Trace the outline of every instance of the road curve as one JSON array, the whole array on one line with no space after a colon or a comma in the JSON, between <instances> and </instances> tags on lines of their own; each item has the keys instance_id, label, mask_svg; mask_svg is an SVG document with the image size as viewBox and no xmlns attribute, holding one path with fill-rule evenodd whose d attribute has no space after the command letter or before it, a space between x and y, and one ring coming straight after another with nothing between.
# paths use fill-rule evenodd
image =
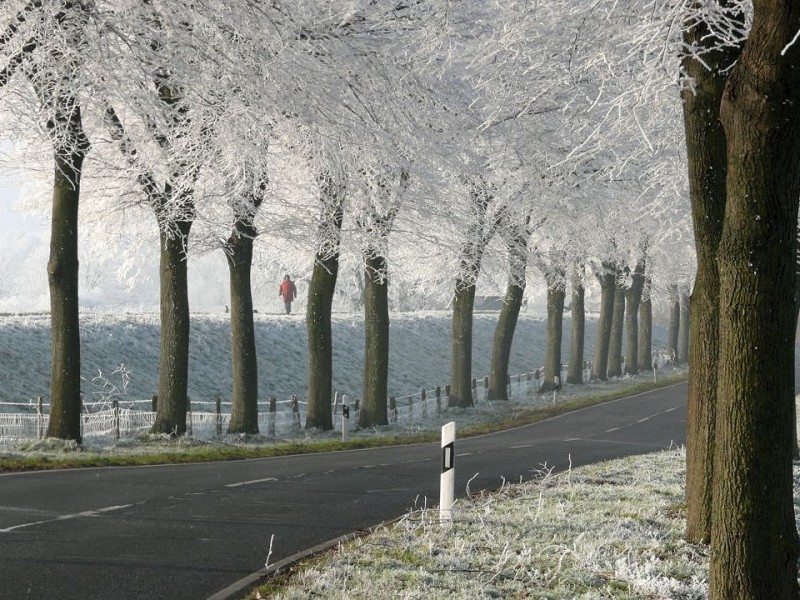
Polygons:
<instances>
[{"instance_id":1,"label":"road curve","mask_svg":"<svg viewBox=\"0 0 800 600\"><path fill-rule=\"evenodd\" d=\"M271 563L325 541L397 516L410 508L438 502L440 452L437 444L416 445L243 461L164 466L85 469L0 475L0 600L53 597L63 600L108 599L204 599L264 566L272 539ZM463 494L470 479L470 490L497 488L502 482L528 479L543 468L562 468L667 448L685 441L686 383L568 413L533 425L456 441L456 490Z\"/></svg>"}]
</instances>

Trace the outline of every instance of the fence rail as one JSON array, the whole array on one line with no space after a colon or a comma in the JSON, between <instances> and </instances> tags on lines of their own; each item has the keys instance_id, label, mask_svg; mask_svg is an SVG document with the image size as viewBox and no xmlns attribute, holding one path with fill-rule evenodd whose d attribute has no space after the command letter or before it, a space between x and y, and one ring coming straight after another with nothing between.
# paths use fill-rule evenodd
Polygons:
<instances>
[{"instance_id":1,"label":"fence rail","mask_svg":"<svg viewBox=\"0 0 800 600\"><path fill-rule=\"evenodd\" d=\"M81 430L84 441L108 441L149 432L155 421L155 400L116 399L103 402L85 403L81 413ZM438 386L428 389L424 388L415 394L387 398L387 419L390 424L408 427L420 424L449 408L449 386ZM16 406L20 412L0 412L0 444L16 441L42 439L49 424L48 404L39 397L35 403L0 403L0 406ZM307 403L293 395L289 400L278 400L273 397L266 402L259 402L258 421L259 431L270 437L284 436L300 429L305 416ZM217 398L211 401L190 401L187 416L187 435L200 439L212 439L226 432L230 421L231 403ZM337 393L332 404L334 428L341 428L341 406L349 406L349 425L352 430L357 427L361 400ZM509 396L527 393L531 387L539 388L543 367L532 372L509 376L507 382ZM473 404L486 403L490 378L472 379ZM584 380L588 380L591 372L591 362L584 362ZM568 366L563 364L561 374L561 382Z\"/></svg>"}]
</instances>

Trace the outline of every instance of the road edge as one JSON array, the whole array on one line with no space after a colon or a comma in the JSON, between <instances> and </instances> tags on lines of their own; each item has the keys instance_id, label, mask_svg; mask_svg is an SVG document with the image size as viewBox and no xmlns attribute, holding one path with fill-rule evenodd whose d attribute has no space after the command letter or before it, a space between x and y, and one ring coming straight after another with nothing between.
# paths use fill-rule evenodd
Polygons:
<instances>
[{"instance_id":1,"label":"road edge","mask_svg":"<svg viewBox=\"0 0 800 600\"><path fill-rule=\"evenodd\" d=\"M303 550L250 574L208 597L207 600L240 600L248 592L257 586L259 581L274 576L307 558L324 553L340 545L371 533L374 529L393 521L388 521L371 528L352 532L345 534Z\"/></svg>"}]
</instances>

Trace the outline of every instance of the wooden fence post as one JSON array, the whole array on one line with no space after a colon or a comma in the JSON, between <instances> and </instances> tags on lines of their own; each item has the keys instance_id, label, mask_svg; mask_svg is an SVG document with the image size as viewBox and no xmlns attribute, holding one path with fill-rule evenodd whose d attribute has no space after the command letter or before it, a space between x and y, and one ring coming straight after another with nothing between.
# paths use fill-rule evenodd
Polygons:
<instances>
[{"instance_id":1,"label":"wooden fence post","mask_svg":"<svg viewBox=\"0 0 800 600\"><path fill-rule=\"evenodd\" d=\"M158 399L158 395L154 394L151 399L151 406L152 412L157 412Z\"/></svg>"},{"instance_id":2,"label":"wooden fence post","mask_svg":"<svg viewBox=\"0 0 800 600\"><path fill-rule=\"evenodd\" d=\"M390 421L396 423L398 418L396 400L394 396L389 397L389 401Z\"/></svg>"},{"instance_id":3,"label":"wooden fence post","mask_svg":"<svg viewBox=\"0 0 800 600\"><path fill-rule=\"evenodd\" d=\"M426 391L423 387L420 394L422 410L422 418L425 419L427 418L427 404L426 400L427 398Z\"/></svg>"},{"instance_id":4,"label":"wooden fence post","mask_svg":"<svg viewBox=\"0 0 800 600\"><path fill-rule=\"evenodd\" d=\"M215 397L216 413L216 435L221 437L222 431L222 425L221 402L221 398L218 396Z\"/></svg>"},{"instance_id":5,"label":"wooden fence post","mask_svg":"<svg viewBox=\"0 0 800 600\"><path fill-rule=\"evenodd\" d=\"M340 404L340 394L337 390L334 394L334 398L332 410L332 421L335 428L338 408Z\"/></svg>"},{"instance_id":6,"label":"wooden fence post","mask_svg":"<svg viewBox=\"0 0 800 600\"><path fill-rule=\"evenodd\" d=\"M298 399L296 395L291 395L291 408L293 416L293 429L299 430L300 426L300 422L299 405Z\"/></svg>"},{"instance_id":7,"label":"wooden fence post","mask_svg":"<svg viewBox=\"0 0 800 600\"><path fill-rule=\"evenodd\" d=\"M37 439L43 439L44 429L43 401L42 396L37 396Z\"/></svg>"},{"instance_id":8,"label":"wooden fence post","mask_svg":"<svg viewBox=\"0 0 800 600\"><path fill-rule=\"evenodd\" d=\"M436 402L436 411L437 415L441 413L441 387L437 385L434 389L435 396Z\"/></svg>"},{"instance_id":9,"label":"wooden fence post","mask_svg":"<svg viewBox=\"0 0 800 600\"><path fill-rule=\"evenodd\" d=\"M119 441L120 435L120 419L119 404L117 399L112 400L113 416L113 423L114 439Z\"/></svg>"},{"instance_id":10,"label":"wooden fence post","mask_svg":"<svg viewBox=\"0 0 800 600\"><path fill-rule=\"evenodd\" d=\"M275 396L271 396L269 400L268 425L268 435L271 437L275 437L275 427L277 404L277 400Z\"/></svg>"},{"instance_id":11,"label":"wooden fence post","mask_svg":"<svg viewBox=\"0 0 800 600\"><path fill-rule=\"evenodd\" d=\"M191 408L191 400L188 394L186 399L187 407L187 417L186 432L188 437L193 437L192 411Z\"/></svg>"}]
</instances>

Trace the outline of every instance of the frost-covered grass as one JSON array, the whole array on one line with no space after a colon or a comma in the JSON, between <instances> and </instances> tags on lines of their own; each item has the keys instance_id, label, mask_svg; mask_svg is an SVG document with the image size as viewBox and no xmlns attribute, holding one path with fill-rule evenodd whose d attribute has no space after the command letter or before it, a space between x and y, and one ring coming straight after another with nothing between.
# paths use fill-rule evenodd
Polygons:
<instances>
[{"instance_id":1,"label":"frost-covered grass","mask_svg":"<svg viewBox=\"0 0 800 600\"><path fill-rule=\"evenodd\" d=\"M392 598L448 599L457 598L531 598L555 600L601 599L700 599L706 596L707 549L683 542L685 457L682 448L669 451L611 461L556 474L544 473L532 482L508 486L496 493L483 494L457 501L453 525L440 523L437 509L413 512L300 567L272 597L286 600L317 597L330 599L385 598L389 589Z\"/></svg>"}]
</instances>

